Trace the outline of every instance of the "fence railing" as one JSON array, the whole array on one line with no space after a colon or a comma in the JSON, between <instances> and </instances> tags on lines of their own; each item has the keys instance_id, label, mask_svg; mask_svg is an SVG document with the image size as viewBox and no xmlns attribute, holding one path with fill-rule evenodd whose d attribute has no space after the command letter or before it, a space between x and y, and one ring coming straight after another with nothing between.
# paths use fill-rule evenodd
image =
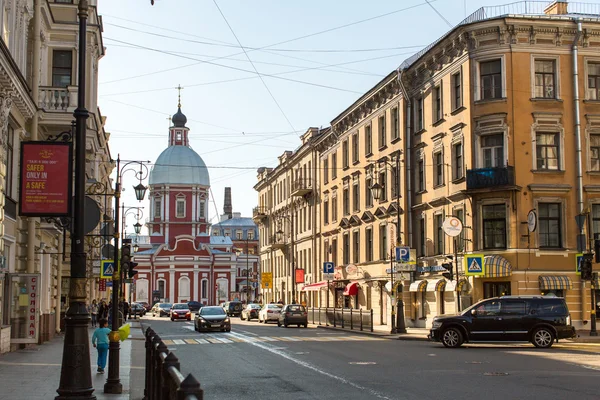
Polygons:
<instances>
[{"instance_id":1,"label":"fence railing","mask_svg":"<svg viewBox=\"0 0 600 400\"><path fill-rule=\"evenodd\" d=\"M185 378L180 369L180 364L177 357L170 351L158 335L151 328L147 328L145 332L145 338L146 358L144 400L203 400L203 393L200 384L192 374L188 374Z\"/></svg>"},{"instance_id":2,"label":"fence railing","mask_svg":"<svg viewBox=\"0 0 600 400\"><path fill-rule=\"evenodd\" d=\"M308 308L308 319L314 324L338 327L346 329L363 331L366 330L373 332L373 310L368 310L345 308Z\"/></svg>"}]
</instances>

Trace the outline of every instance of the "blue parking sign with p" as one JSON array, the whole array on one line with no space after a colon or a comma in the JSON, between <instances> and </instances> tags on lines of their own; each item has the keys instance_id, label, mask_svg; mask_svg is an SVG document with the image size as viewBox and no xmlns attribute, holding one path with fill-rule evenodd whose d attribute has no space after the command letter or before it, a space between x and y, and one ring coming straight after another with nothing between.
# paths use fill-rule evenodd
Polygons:
<instances>
[{"instance_id":1,"label":"blue parking sign with p","mask_svg":"<svg viewBox=\"0 0 600 400\"><path fill-rule=\"evenodd\" d=\"M403 263L408 264L410 261L410 247L406 246L400 246L395 248L396 250L396 261L400 263Z\"/></svg>"},{"instance_id":2,"label":"blue parking sign with p","mask_svg":"<svg viewBox=\"0 0 600 400\"><path fill-rule=\"evenodd\" d=\"M332 262L324 262L323 265L323 273L326 274L333 274L334 272L334 263Z\"/></svg>"}]
</instances>

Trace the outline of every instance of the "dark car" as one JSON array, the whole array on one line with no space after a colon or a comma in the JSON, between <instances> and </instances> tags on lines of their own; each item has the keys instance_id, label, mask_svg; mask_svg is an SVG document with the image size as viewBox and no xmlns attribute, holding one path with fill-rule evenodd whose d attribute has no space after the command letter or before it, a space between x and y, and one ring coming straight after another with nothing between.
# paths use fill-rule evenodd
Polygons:
<instances>
[{"instance_id":1,"label":"dark car","mask_svg":"<svg viewBox=\"0 0 600 400\"><path fill-rule=\"evenodd\" d=\"M131 303L129 312L131 316L144 316L146 313L146 309L142 304L138 303Z\"/></svg>"},{"instance_id":2,"label":"dark car","mask_svg":"<svg viewBox=\"0 0 600 400\"><path fill-rule=\"evenodd\" d=\"M215 330L226 332L231 332L231 327L230 320L222 307L216 306L205 306L200 308L199 312L196 315L194 321L194 329L199 332Z\"/></svg>"},{"instance_id":3,"label":"dark car","mask_svg":"<svg viewBox=\"0 0 600 400\"><path fill-rule=\"evenodd\" d=\"M173 321L177 319L185 319L189 321L191 321L191 311L190 311L187 303L175 303L170 310L170 317L171 321Z\"/></svg>"},{"instance_id":4,"label":"dark car","mask_svg":"<svg viewBox=\"0 0 600 400\"><path fill-rule=\"evenodd\" d=\"M299 304L288 304L283 307L279 315L279 318L277 322L278 326L283 326L287 328L289 324L290 325L297 325L299 328L302 324L306 329L308 326L308 319L307 312L304 306Z\"/></svg>"},{"instance_id":5,"label":"dark car","mask_svg":"<svg viewBox=\"0 0 600 400\"><path fill-rule=\"evenodd\" d=\"M575 337L575 329L571 324L571 318L564 298L536 296L502 296L481 301L463 311L460 315L450 316L438 316L433 319L430 340L442 342L446 347L458 347L466 342L506 341L510 342L527 341L540 348L550 348L555 340Z\"/></svg>"},{"instance_id":6,"label":"dark car","mask_svg":"<svg viewBox=\"0 0 600 400\"><path fill-rule=\"evenodd\" d=\"M189 310L193 313L194 313L198 312L201 307L203 307L203 304L197 301L190 301L187 303Z\"/></svg>"},{"instance_id":7,"label":"dark car","mask_svg":"<svg viewBox=\"0 0 600 400\"><path fill-rule=\"evenodd\" d=\"M240 319L243 320L251 320L254 318L258 319L258 314L260 310L262 307L258 304L248 304L241 312Z\"/></svg>"},{"instance_id":8,"label":"dark car","mask_svg":"<svg viewBox=\"0 0 600 400\"><path fill-rule=\"evenodd\" d=\"M156 303L152 309L152 316L154 316L158 315L159 317L166 316L170 314L170 310L173 304L169 303Z\"/></svg>"},{"instance_id":9,"label":"dark car","mask_svg":"<svg viewBox=\"0 0 600 400\"><path fill-rule=\"evenodd\" d=\"M141 305L145 308L146 311L150 311L152 308L152 307L149 303L145 302L136 302Z\"/></svg>"},{"instance_id":10,"label":"dark car","mask_svg":"<svg viewBox=\"0 0 600 400\"><path fill-rule=\"evenodd\" d=\"M239 301L229 301L224 303L222 308L225 311L228 316L240 316L243 308L243 304Z\"/></svg>"}]
</instances>

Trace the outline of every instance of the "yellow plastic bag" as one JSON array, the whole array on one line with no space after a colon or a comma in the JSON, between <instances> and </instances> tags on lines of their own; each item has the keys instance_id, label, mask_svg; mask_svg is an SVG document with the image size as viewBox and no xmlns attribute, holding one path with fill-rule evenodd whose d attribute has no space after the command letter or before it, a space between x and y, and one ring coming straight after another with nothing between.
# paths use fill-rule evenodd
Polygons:
<instances>
[{"instance_id":1,"label":"yellow plastic bag","mask_svg":"<svg viewBox=\"0 0 600 400\"><path fill-rule=\"evenodd\" d=\"M130 324L128 323L126 324L125 324L118 329L120 340L123 341L127 339L129 337L130 333Z\"/></svg>"}]
</instances>

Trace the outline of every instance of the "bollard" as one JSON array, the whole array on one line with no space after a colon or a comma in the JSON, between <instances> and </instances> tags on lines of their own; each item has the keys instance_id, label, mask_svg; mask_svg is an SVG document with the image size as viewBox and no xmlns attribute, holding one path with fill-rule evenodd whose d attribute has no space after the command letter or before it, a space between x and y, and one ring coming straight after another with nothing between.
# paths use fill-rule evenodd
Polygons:
<instances>
[{"instance_id":1,"label":"bollard","mask_svg":"<svg viewBox=\"0 0 600 400\"><path fill-rule=\"evenodd\" d=\"M350 312L350 329L353 330L353 310L351 307Z\"/></svg>"},{"instance_id":2,"label":"bollard","mask_svg":"<svg viewBox=\"0 0 600 400\"><path fill-rule=\"evenodd\" d=\"M176 390L178 382L173 382L173 381L169 373L169 368L174 367L178 370L180 370L180 364L177 357L170 351L161 364L161 372L163 384L162 387L162 395L161 399L169 399L171 398L170 394Z\"/></svg>"},{"instance_id":3,"label":"bollard","mask_svg":"<svg viewBox=\"0 0 600 400\"><path fill-rule=\"evenodd\" d=\"M162 375L161 370L161 366L162 362L161 355L163 353L168 356L168 348L159 338L159 342L155 348L154 363L154 383L155 387L153 391L155 395L154 400L158 400L162 399L161 392L161 387L165 384Z\"/></svg>"},{"instance_id":4,"label":"bollard","mask_svg":"<svg viewBox=\"0 0 600 400\"><path fill-rule=\"evenodd\" d=\"M152 339L155 333L151 328L147 328L145 332L145 347L146 351L145 368L145 377L144 396L144 400L149 400L149 386L151 382L151 375L150 377L151 370L152 348Z\"/></svg>"},{"instance_id":5,"label":"bollard","mask_svg":"<svg viewBox=\"0 0 600 400\"><path fill-rule=\"evenodd\" d=\"M363 331L363 322L362 309L360 309L360 331Z\"/></svg>"},{"instance_id":6,"label":"bollard","mask_svg":"<svg viewBox=\"0 0 600 400\"><path fill-rule=\"evenodd\" d=\"M345 328L344 313L344 309L342 306L341 311L341 327L342 329Z\"/></svg>"},{"instance_id":7,"label":"bollard","mask_svg":"<svg viewBox=\"0 0 600 400\"><path fill-rule=\"evenodd\" d=\"M373 311L371 308L370 313L370 330L371 332L375 331L373 329Z\"/></svg>"}]
</instances>

